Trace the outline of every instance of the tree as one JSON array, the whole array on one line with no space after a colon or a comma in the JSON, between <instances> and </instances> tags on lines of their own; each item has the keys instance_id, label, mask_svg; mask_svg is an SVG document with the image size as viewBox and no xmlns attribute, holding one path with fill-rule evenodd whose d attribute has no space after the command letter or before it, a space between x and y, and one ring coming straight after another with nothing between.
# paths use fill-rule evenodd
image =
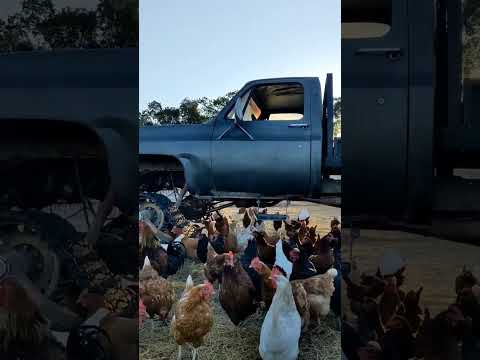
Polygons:
<instances>
[{"instance_id":1,"label":"tree","mask_svg":"<svg viewBox=\"0 0 480 360\"><path fill-rule=\"evenodd\" d=\"M4 52L38 50L46 50L62 48L105 48L134 47L138 46L138 0L101 0L95 9L70 8L66 7L57 11L53 5L52 0L22 0L21 11L8 17L6 21L0 21L0 51Z\"/></svg>"},{"instance_id":2,"label":"tree","mask_svg":"<svg viewBox=\"0 0 480 360\"><path fill-rule=\"evenodd\" d=\"M179 107L163 107L159 102L155 101L150 102L145 110L139 112L139 126L144 126L170 124L195 124L202 123L216 116L227 104L235 95L238 91L231 91L226 94L212 99L205 97L197 99L184 98L181 102Z\"/></svg>"},{"instance_id":3,"label":"tree","mask_svg":"<svg viewBox=\"0 0 480 360\"><path fill-rule=\"evenodd\" d=\"M334 98L334 110L333 108L334 116L334 137L341 137L341 99L341 97Z\"/></svg>"},{"instance_id":4,"label":"tree","mask_svg":"<svg viewBox=\"0 0 480 360\"><path fill-rule=\"evenodd\" d=\"M479 71L480 67L480 0L465 0L464 5L464 33L465 37L464 42L464 57L463 61L464 69L464 76L467 77L471 76L474 71Z\"/></svg>"},{"instance_id":5,"label":"tree","mask_svg":"<svg viewBox=\"0 0 480 360\"><path fill-rule=\"evenodd\" d=\"M184 123L196 124L204 122L206 119L200 113L198 100L191 100L188 98L184 98L180 105L179 110L181 118Z\"/></svg>"},{"instance_id":6,"label":"tree","mask_svg":"<svg viewBox=\"0 0 480 360\"><path fill-rule=\"evenodd\" d=\"M205 97L198 99L198 102L200 106L200 111L203 117L207 119L214 118L227 104L236 94L238 92L236 91L231 91L224 95L225 96L220 96L216 98L212 99Z\"/></svg>"},{"instance_id":7,"label":"tree","mask_svg":"<svg viewBox=\"0 0 480 360\"><path fill-rule=\"evenodd\" d=\"M64 8L43 22L39 23L37 27L44 38L51 48L93 48L98 47L96 39L96 16L95 11L90 11L83 9L78 9Z\"/></svg>"}]
</instances>

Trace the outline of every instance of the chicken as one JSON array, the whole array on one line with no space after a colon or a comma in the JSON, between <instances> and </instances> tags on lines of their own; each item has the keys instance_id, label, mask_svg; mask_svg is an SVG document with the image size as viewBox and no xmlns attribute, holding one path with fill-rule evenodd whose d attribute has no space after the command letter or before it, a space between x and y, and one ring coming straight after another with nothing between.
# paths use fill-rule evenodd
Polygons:
<instances>
[{"instance_id":1,"label":"chicken","mask_svg":"<svg viewBox=\"0 0 480 360\"><path fill-rule=\"evenodd\" d=\"M219 294L219 300L222 307L225 311L234 325L239 325L238 324L256 311L256 290L249 276L243 268L240 262L235 257L233 253L229 252L225 258L223 273Z\"/></svg>"},{"instance_id":2,"label":"chicken","mask_svg":"<svg viewBox=\"0 0 480 360\"><path fill-rule=\"evenodd\" d=\"M285 240L287 239L287 235L286 230L282 229L282 225L283 225L282 221L273 221L273 225L274 231L272 235L270 236L266 236L266 240L270 245L274 246L280 240ZM277 214L278 216L278 211Z\"/></svg>"},{"instance_id":3,"label":"chicken","mask_svg":"<svg viewBox=\"0 0 480 360\"><path fill-rule=\"evenodd\" d=\"M254 228L251 220L248 211L245 211L242 223L238 223L235 230L237 246L237 252L241 252L245 251L249 241L255 237L253 232Z\"/></svg>"},{"instance_id":4,"label":"chicken","mask_svg":"<svg viewBox=\"0 0 480 360\"><path fill-rule=\"evenodd\" d=\"M7 278L1 282L0 287L0 359L37 359L46 360L50 358L52 349L49 337L48 321L40 311L24 289L12 278Z\"/></svg>"},{"instance_id":5,"label":"chicken","mask_svg":"<svg viewBox=\"0 0 480 360\"><path fill-rule=\"evenodd\" d=\"M148 256L151 262L152 267L162 276L166 276L168 269L168 257L166 249L161 246L158 241L155 237L156 229L154 225L150 221L146 220L140 220L139 223L139 237L140 249L139 253L140 257L140 267L143 262L146 256Z\"/></svg>"},{"instance_id":6,"label":"chicken","mask_svg":"<svg viewBox=\"0 0 480 360\"><path fill-rule=\"evenodd\" d=\"M206 233L207 231L205 228L200 235L199 234L198 239L196 251L196 256L202 263L206 263L207 260L209 255L209 248L213 249L209 243L208 237ZM187 256L188 254L188 248L187 250Z\"/></svg>"},{"instance_id":7,"label":"chicken","mask_svg":"<svg viewBox=\"0 0 480 360\"><path fill-rule=\"evenodd\" d=\"M276 287L276 291L269 309L262 324L260 336L259 353L263 360L293 360L297 359L299 352L299 341L301 330L301 318L297 310L294 299L291 285L287 277L283 276L277 268L273 268L271 277Z\"/></svg>"},{"instance_id":8,"label":"chicken","mask_svg":"<svg viewBox=\"0 0 480 360\"><path fill-rule=\"evenodd\" d=\"M152 267L160 276L167 277L168 271L168 257L167 250L168 246L163 244L158 247L154 248L146 248L139 254L141 259L140 265L142 268L145 257L148 257L150 261Z\"/></svg>"},{"instance_id":9,"label":"chicken","mask_svg":"<svg viewBox=\"0 0 480 360\"><path fill-rule=\"evenodd\" d=\"M465 288L470 288L477 284L478 282L477 278L475 277L473 273L464 266L461 273L456 277L455 284L455 291L457 295Z\"/></svg>"},{"instance_id":10,"label":"chicken","mask_svg":"<svg viewBox=\"0 0 480 360\"><path fill-rule=\"evenodd\" d=\"M313 246L316 240L316 226L308 228L303 222L298 232L294 238L301 252L307 256L311 256L314 250Z\"/></svg>"},{"instance_id":11,"label":"chicken","mask_svg":"<svg viewBox=\"0 0 480 360\"><path fill-rule=\"evenodd\" d=\"M254 269L260 276L262 282L261 285L261 290L260 292L262 301L263 301L267 310L270 306L275 292L275 286L271 277L271 269L257 257L251 261L250 268Z\"/></svg>"},{"instance_id":12,"label":"chicken","mask_svg":"<svg viewBox=\"0 0 480 360\"><path fill-rule=\"evenodd\" d=\"M310 260L314 265L317 270L317 272L321 274L327 271L334 264L334 260L333 251L330 246L330 237L331 236L327 235L323 237L318 236L313 246L313 253L311 257L310 255Z\"/></svg>"},{"instance_id":13,"label":"chicken","mask_svg":"<svg viewBox=\"0 0 480 360\"><path fill-rule=\"evenodd\" d=\"M463 331L460 327L465 323L465 319L456 305L448 307L449 309L439 313L432 319L428 310L426 308L423 322L416 337L415 354L417 358L422 358L426 360L458 360L462 359L461 349L458 345L458 335Z\"/></svg>"},{"instance_id":14,"label":"chicken","mask_svg":"<svg viewBox=\"0 0 480 360\"><path fill-rule=\"evenodd\" d=\"M399 291L398 292L397 279L395 276L390 276L385 279L386 283L384 291L380 301L380 308L382 323L385 324L396 314L399 307L402 303Z\"/></svg>"},{"instance_id":15,"label":"chicken","mask_svg":"<svg viewBox=\"0 0 480 360\"><path fill-rule=\"evenodd\" d=\"M406 295L404 302L405 312L404 316L408 321L411 327L413 332L417 331L420 325L421 321L420 315L423 313L419 305L420 299L421 294L423 290L423 287L421 287L416 291L409 291Z\"/></svg>"},{"instance_id":16,"label":"chicken","mask_svg":"<svg viewBox=\"0 0 480 360\"><path fill-rule=\"evenodd\" d=\"M275 246L270 245L266 240L265 234L256 232L254 234L257 245L257 250L260 260L271 266L272 265L274 264L275 260ZM281 241L277 242L281 244Z\"/></svg>"},{"instance_id":17,"label":"chicken","mask_svg":"<svg viewBox=\"0 0 480 360\"><path fill-rule=\"evenodd\" d=\"M207 280L213 284L218 280L220 282L223 274L223 270L228 254L217 254L215 253L209 258L204 266L204 275Z\"/></svg>"},{"instance_id":18,"label":"chicken","mask_svg":"<svg viewBox=\"0 0 480 360\"><path fill-rule=\"evenodd\" d=\"M293 246L288 249L289 258L293 264L292 273L289 280L305 279L313 276L317 274L317 271L315 267L308 257L308 253L297 245L294 241L289 243Z\"/></svg>"},{"instance_id":19,"label":"chicken","mask_svg":"<svg viewBox=\"0 0 480 360\"><path fill-rule=\"evenodd\" d=\"M146 319L150 317L149 316L146 310L146 308L141 298L139 300L139 326L140 328L144 326L143 325Z\"/></svg>"},{"instance_id":20,"label":"chicken","mask_svg":"<svg viewBox=\"0 0 480 360\"><path fill-rule=\"evenodd\" d=\"M222 215L218 214L213 223L213 227L214 231L210 236L211 242L213 247L218 254L224 253L230 251L237 251L237 242L236 237L234 232L230 231L230 227L229 222L227 217ZM212 227L210 224L210 230Z\"/></svg>"},{"instance_id":21,"label":"chicken","mask_svg":"<svg viewBox=\"0 0 480 360\"><path fill-rule=\"evenodd\" d=\"M182 346L190 343L193 347L193 360L197 359L197 349L204 344L205 338L210 331L213 325L213 311L210 302L214 292L212 284L207 281L203 284L194 286L192 278L189 274L187 279L185 289L178 303L177 303L171 325L171 332L176 342L179 346L178 355L179 360L182 356Z\"/></svg>"},{"instance_id":22,"label":"chicken","mask_svg":"<svg viewBox=\"0 0 480 360\"><path fill-rule=\"evenodd\" d=\"M207 246L207 262L212 260L217 254L216 252L210 243L210 241Z\"/></svg>"},{"instance_id":23,"label":"chicken","mask_svg":"<svg viewBox=\"0 0 480 360\"><path fill-rule=\"evenodd\" d=\"M138 358L138 328L140 325L140 320L136 318L132 319L119 316L119 314L110 312L106 307L104 295L91 292L83 292L77 302L86 314L87 319L82 326L94 326L104 331L108 338L100 342L104 350L109 354L111 359L118 360L133 360ZM86 358L89 354L88 344L84 345L85 340L79 333L74 333L74 337L80 335L79 342L72 351L79 352L76 358Z\"/></svg>"},{"instance_id":24,"label":"chicken","mask_svg":"<svg viewBox=\"0 0 480 360\"><path fill-rule=\"evenodd\" d=\"M415 339L411 331L411 328L407 319L402 316L394 315L386 325L387 330L380 340L381 340L382 354L382 358L387 359L409 360L413 358L415 354Z\"/></svg>"},{"instance_id":25,"label":"chicken","mask_svg":"<svg viewBox=\"0 0 480 360\"><path fill-rule=\"evenodd\" d=\"M324 274L314 276L307 279L291 281L294 283L301 283L305 289L310 307L310 319L314 321L318 324L320 323L320 319L326 316L330 311L330 300L335 289L334 286L334 278L339 274L335 268L330 269Z\"/></svg>"},{"instance_id":26,"label":"chicken","mask_svg":"<svg viewBox=\"0 0 480 360\"><path fill-rule=\"evenodd\" d=\"M307 293L303 285L304 284L299 283L291 282L293 296L297 310L301 318L302 324L302 328L301 326L302 331L307 330L310 322L310 304Z\"/></svg>"},{"instance_id":27,"label":"chicken","mask_svg":"<svg viewBox=\"0 0 480 360\"><path fill-rule=\"evenodd\" d=\"M232 252L236 252L238 251L238 247L236 235L233 231L230 231L230 225L227 217L223 215L223 227L221 233L222 234L224 238L225 252L232 251Z\"/></svg>"},{"instance_id":28,"label":"chicken","mask_svg":"<svg viewBox=\"0 0 480 360\"><path fill-rule=\"evenodd\" d=\"M182 242L184 235L180 234L176 239L169 243L166 250L168 258L167 259L168 266L166 276L174 275L183 265L186 257L187 256L186 249Z\"/></svg>"},{"instance_id":29,"label":"chicken","mask_svg":"<svg viewBox=\"0 0 480 360\"><path fill-rule=\"evenodd\" d=\"M261 300L262 285L262 281L261 277L256 270L250 267L251 263L254 258L258 257L257 251L256 240L252 239L248 241L248 244L243 254L240 255L240 262L243 268L247 273L252 281L253 285L255 286L256 292L256 296L257 302Z\"/></svg>"},{"instance_id":30,"label":"chicken","mask_svg":"<svg viewBox=\"0 0 480 360\"><path fill-rule=\"evenodd\" d=\"M186 250L186 256L191 259L197 259L197 249L199 245L199 239L197 238L183 237L181 240L181 242L185 248Z\"/></svg>"},{"instance_id":31,"label":"chicken","mask_svg":"<svg viewBox=\"0 0 480 360\"><path fill-rule=\"evenodd\" d=\"M155 237L158 231L156 227L147 219L142 219L144 220L139 220L138 224L139 234L139 241L140 251L147 247L152 247L156 246L158 241Z\"/></svg>"},{"instance_id":32,"label":"chicken","mask_svg":"<svg viewBox=\"0 0 480 360\"><path fill-rule=\"evenodd\" d=\"M286 256L284 252L284 245L283 247L284 242L283 241L279 241L275 246L275 261L274 266L280 269L289 280L293 269L293 264Z\"/></svg>"},{"instance_id":33,"label":"chicken","mask_svg":"<svg viewBox=\"0 0 480 360\"><path fill-rule=\"evenodd\" d=\"M261 298L265 305L266 309L269 309L275 292L275 285L271 277L272 270L257 257L252 260L250 267L257 271L262 280L261 294ZM310 305L308 301L308 295L301 282L291 282L293 295L297 308L302 320L302 329L307 329L310 321Z\"/></svg>"},{"instance_id":34,"label":"chicken","mask_svg":"<svg viewBox=\"0 0 480 360\"><path fill-rule=\"evenodd\" d=\"M366 297L372 298L376 298L382 294L384 290L385 286L385 282L380 278L376 276L365 276L365 280L362 279L362 283L358 284L351 279L350 276L344 274L343 279L347 286L347 296L350 300L361 301Z\"/></svg>"},{"instance_id":35,"label":"chicken","mask_svg":"<svg viewBox=\"0 0 480 360\"><path fill-rule=\"evenodd\" d=\"M161 321L165 321L175 301L175 292L173 286L165 279L159 276L153 268L152 268L148 257L146 257L144 265L139 275L140 289L140 296L146 308L147 312L152 319L155 315L158 315Z\"/></svg>"}]
</instances>

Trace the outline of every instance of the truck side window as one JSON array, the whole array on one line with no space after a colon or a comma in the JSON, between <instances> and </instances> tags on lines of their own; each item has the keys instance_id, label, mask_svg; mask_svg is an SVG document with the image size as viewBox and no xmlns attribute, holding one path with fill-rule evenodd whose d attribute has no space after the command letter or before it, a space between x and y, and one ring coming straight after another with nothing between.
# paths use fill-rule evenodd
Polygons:
<instances>
[{"instance_id":1,"label":"truck side window","mask_svg":"<svg viewBox=\"0 0 480 360\"><path fill-rule=\"evenodd\" d=\"M342 39L380 38L389 33L392 23L392 0L365 0L361 1L349 0L342 0L341 31L341 35Z\"/></svg>"},{"instance_id":2,"label":"truck side window","mask_svg":"<svg viewBox=\"0 0 480 360\"><path fill-rule=\"evenodd\" d=\"M286 83L283 84L259 85L251 90L243 115L243 121L290 121L301 120L304 115L304 90L302 85L297 83ZM230 119L234 119L234 112L232 108L227 117Z\"/></svg>"}]
</instances>

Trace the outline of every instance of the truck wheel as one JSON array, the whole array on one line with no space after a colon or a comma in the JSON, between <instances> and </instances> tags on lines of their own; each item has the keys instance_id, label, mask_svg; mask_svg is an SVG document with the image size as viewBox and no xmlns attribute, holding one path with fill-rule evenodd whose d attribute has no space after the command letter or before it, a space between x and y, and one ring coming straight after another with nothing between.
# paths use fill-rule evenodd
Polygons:
<instances>
[{"instance_id":1,"label":"truck wheel","mask_svg":"<svg viewBox=\"0 0 480 360\"><path fill-rule=\"evenodd\" d=\"M189 222L181 212L169 198L161 194L151 193L142 193L140 196L140 211L147 209L151 215L150 219L159 230L166 229L170 229L175 226L186 226ZM161 221L162 217L164 221Z\"/></svg>"},{"instance_id":2,"label":"truck wheel","mask_svg":"<svg viewBox=\"0 0 480 360\"><path fill-rule=\"evenodd\" d=\"M59 216L38 211L30 211L9 214L9 220L1 223L0 232L0 255L14 251L24 257L29 266L26 275L39 290L39 291L55 301L65 283L66 279L71 279L72 277L64 274L62 270L70 259L64 256L64 247L69 240L78 234L70 223Z\"/></svg>"}]
</instances>

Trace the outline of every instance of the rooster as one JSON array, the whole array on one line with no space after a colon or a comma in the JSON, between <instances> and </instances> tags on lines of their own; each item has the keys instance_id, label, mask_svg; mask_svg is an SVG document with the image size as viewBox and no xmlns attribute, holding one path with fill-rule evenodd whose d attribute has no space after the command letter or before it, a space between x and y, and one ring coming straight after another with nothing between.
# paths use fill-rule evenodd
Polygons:
<instances>
[{"instance_id":1,"label":"rooster","mask_svg":"<svg viewBox=\"0 0 480 360\"><path fill-rule=\"evenodd\" d=\"M159 241L156 239L155 235L157 231L156 227L148 220L140 220L139 223L139 239L140 249L139 253L140 257L140 266L147 255L151 262L152 267L162 276L166 275L168 270L168 257L166 249L160 245Z\"/></svg>"},{"instance_id":2,"label":"rooster","mask_svg":"<svg viewBox=\"0 0 480 360\"><path fill-rule=\"evenodd\" d=\"M146 308L147 312L152 319L155 315L159 315L160 321L165 321L175 301L175 292L173 286L165 279L159 276L157 272L152 267L148 258L146 256L144 264L139 276L140 286L140 296Z\"/></svg>"},{"instance_id":3,"label":"rooster","mask_svg":"<svg viewBox=\"0 0 480 360\"><path fill-rule=\"evenodd\" d=\"M291 285L287 277L283 276L278 268L273 268L271 276L276 287L276 291L269 309L262 324L260 338L259 351L260 355L263 360L293 360L297 359L299 352L299 341L301 330L301 318L297 310L294 299Z\"/></svg>"},{"instance_id":4,"label":"rooster","mask_svg":"<svg viewBox=\"0 0 480 360\"><path fill-rule=\"evenodd\" d=\"M185 289L180 300L177 304L171 325L171 332L176 342L179 346L178 353L178 359L182 358L182 346L190 343L193 347L193 360L197 359L197 348L204 344L205 338L210 331L213 325L213 311L210 302L214 292L212 284L207 281L203 284L195 286L190 274L187 279Z\"/></svg>"}]
</instances>

